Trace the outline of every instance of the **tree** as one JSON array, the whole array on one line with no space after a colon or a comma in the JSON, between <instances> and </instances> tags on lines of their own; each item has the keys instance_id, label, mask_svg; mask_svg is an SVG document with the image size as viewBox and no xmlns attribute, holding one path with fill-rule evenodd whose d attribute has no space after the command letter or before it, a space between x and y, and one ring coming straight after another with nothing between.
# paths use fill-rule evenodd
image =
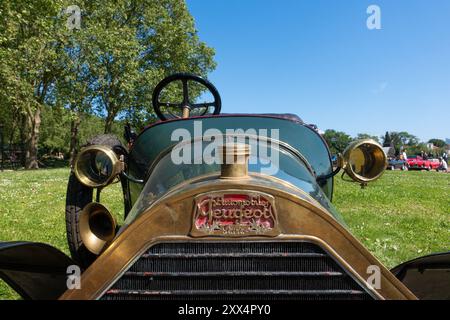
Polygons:
<instances>
[{"instance_id":1,"label":"tree","mask_svg":"<svg viewBox=\"0 0 450 320\"><path fill-rule=\"evenodd\" d=\"M327 143L329 147L332 154L342 153L348 145L352 140L352 138L348 135L346 133L333 130L329 129L330 130L326 130L323 136Z\"/></svg>"},{"instance_id":2,"label":"tree","mask_svg":"<svg viewBox=\"0 0 450 320\"><path fill-rule=\"evenodd\" d=\"M430 143L431 143L435 146L439 148L443 148L447 145L445 141L440 139L431 139L427 142Z\"/></svg>"},{"instance_id":3,"label":"tree","mask_svg":"<svg viewBox=\"0 0 450 320\"><path fill-rule=\"evenodd\" d=\"M93 80L89 88L95 92L92 102L96 112L105 116L105 133L110 132L114 120L120 115L129 116L133 121L134 113L139 114L143 111L150 119L153 112L150 102L153 89L164 76L174 72L193 72L204 76L216 67L213 58L215 51L199 40L193 21L183 0L145 0L141 1L103 1L97 2L85 1L83 5L83 16L81 33L78 37L79 45L84 50L80 63L89 67L90 79Z\"/></svg>"},{"instance_id":4,"label":"tree","mask_svg":"<svg viewBox=\"0 0 450 320\"><path fill-rule=\"evenodd\" d=\"M39 142L39 154L42 155L50 153L60 152L67 153L68 151L68 144L67 144L69 133L67 129L70 120L69 113L65 109L61 108L44 105L41 112L42 118L41 128Z\"/></svg>"},{"instance_id":5,"label":"tree","mask_svg":"<svg viewBox=\"0 0 450 320\"><path fill-rule=\"evenodd\" d=\"M38 0L34 1L18 0L5 0L0 3L0 91L1 111L7 110L8 118L15 118L20 127L21 140L26 142L26 168L38 168L38 149L43 111L49 116L56 113L45 107L69 110L71 132L68 144L72 160L79 141L78 135L83 118L91 115L104 117L104 133L114 131L114 121L120 118L151 120L154 113L150 103L152 89L165 75L177 71L187 71L205 75L215 68L214 51L199 40L193 21L183 0L162 0L76 1L82 12L81 30L72 30L66 27L66 16L61 14L72 2L68 0ZM56 131L47 130L44 144L50 148L59 144Z\"/></svg>"},{"instance_id":6,"label":"tree","mask_svg":"<svg viewBox=\"0 0 450 320\"><path fill-rule=\"evenodd\" d=\"M390 136L389 132L386 132L384 137L383 140L383 147L391 147L392 145L392 140Z\"/></svg>"},{"instance_id":7,"label":"tree","mask_svg":"<svg viewBox=\"0 0 450 320\"><path fill-rule=\"evenodd\" d=\"M87 43L84 42L85 36L82 32L73 32L69 36L65 45L65 49L60 56L59 62L63 66L64 74L56 80L56 99L58 107L67 109L70 120L70 127L69 150L68 150L71 166L75 160L77 147L79 143L79 127L83 118L86 118L86 114L92 113L92 102L95 97L96 93L93 83L95 82L94 76L90 71L89 62L86 58Z\"/></svg>"},{"instance_id":8,"label":"tree","mask_svg":"<svg viewBox=\"0 0 450 320\"><path fill-rule=\"evenodd\" d=\"M53 83L59 72L56 60L59 43L58 39L60 35L61 23L56 19L52 19L58 15L60 1L40 0L32 1L17 0L0 2L0 96L4 108L17 108L20 112L22 125L21 132L25 141L25 165L27 169L38 168L38 145L41 121L41 111L53 89Z\"/></svg>"},{"instance_id":9,"label":"tree","mask_svg":"<svg viewBox=\"0 0 450 320\"><path fill-rule=\"evenodd\" d=\"M63 58L66 74L58 80L59 101L72 111L70 146L69 152L72 163L75 156L75 147L78 143L78 132L82 117L87 113L105 116L104 133L110 133L115 119L119 116L125 118L135 126L140 126L144 123L153 122L155 119L151 104L151 94L158 81L168 74L177 71L188 71L205 75L215 67L213 59L214 51L199 40L192 19L183 1L177 0L158 1L154 0L148 0L139 2L127 1L112 2L108 1L93 2L85 1L81 6L83 11L82 28L70 36Z\"/></svg>"},{"instance_id":10,"label":"tree","mask_svg":"<svg viewBox=\"0 0 450 320\"><path fill-rule=\"evenodd\" d=\"M354 140L371 139L377 142L379 142L379 140L378 136L374 136L369 134L361 133L359 133Z\"/></svg>"},{"instance_id":11,"label":"tree","mask_svg":"<svg viewBox=\"0 0 450 320\"><path fill-rule=\"evenodd\" d=\"M426 144L424 143L420 143L418 144L404 147L408 155L421 155L422 152L431 153L431 150L428 149Z\"/></svg>"},{"instance_id":12,"label":"tree","mask_svg":"<svg viewBox=\"0 0 450 320\"><path fill-rule=\"evenodd\" d=\"M386 138L390 137L390 142L394 146L397 155L400 152L402 148L415 146L419 144L419 139L415 136L407 132L403 131L401 132L387 132L384 139L383 144L385 146L387 146L387 142Z\"/></svg>"}]
</instances>

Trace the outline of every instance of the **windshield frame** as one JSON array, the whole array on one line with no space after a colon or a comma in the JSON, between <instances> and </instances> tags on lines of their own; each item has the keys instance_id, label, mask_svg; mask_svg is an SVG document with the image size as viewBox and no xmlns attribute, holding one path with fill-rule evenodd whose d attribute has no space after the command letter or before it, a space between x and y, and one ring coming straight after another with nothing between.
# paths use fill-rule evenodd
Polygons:
<instances>
[{"instance_id":1,"label":"windshield frame","mask_svg":"<svg viewBox=\"0 0 450 320\"><path fill-rule=\"evenodd\" d=\"M285 142L269 137L263 136L259 136L248 134L225 134L220 135L223 137L237 139L242 138L255 139L256 141L263 140L266 142L270 142L271 147L276 146L283 151L290 154L295 159L305 166L308 171L314 179L318 179L315 171L309 163L306 158L302 153L294 148L289 144ZM198 137L180 142L172 145L165 149L155 158L146 171L143 183L145 185L150 177L153 173L158 164L167 154L171 153L174 148L187 144L193 144L199 141L204 143L205 139L211 138L216 136L212 135L204 135L206 136ZM213 140L206 140L208 142Z\"/></svg>"}]
</instances>

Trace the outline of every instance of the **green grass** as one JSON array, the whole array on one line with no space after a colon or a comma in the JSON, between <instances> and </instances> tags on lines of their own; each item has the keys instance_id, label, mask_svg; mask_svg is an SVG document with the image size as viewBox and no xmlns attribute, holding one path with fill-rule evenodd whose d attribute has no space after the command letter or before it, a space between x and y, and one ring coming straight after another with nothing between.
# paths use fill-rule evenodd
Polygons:
<instances>
[{"instance_id":1,"label":"green grass","mask_svg":"<svg viewBox=\"0 0 450 320\"><path fill-rule=\"evenodd\" d=\"M387 171L380 179L372 183L367 188L361 189L356 183L349 183L339 178L335 179L335 193L334 204L341 213L354 235L376 256L388 267L393 267L415 257L435 252L450 251L450 174L421 171Z\"/></svg>"},{"instance_id":2,"label":"green grass","mask_svg":"<svg viewBox=\"0 0 450 320\"><path fill-rule=\"evenodd\" d=\"M431 172L393 172L387 171L381 179L362 189L357 184L345 182L338 177L335 182L334 204L344 217L351 231L388 267L392 267L408 259L434 252L450 250L450 174ZM0 241L11 241L22 240L48 243L69 254L66 242L64 213L66 187L69 169L63 168L34 171L0 172ZM121 192L118 184L106 189L102 194L102 200L118 217L123 209ZM0 281L0 299L14 299L19 297L8 286Z\"/></svg>"},{"instance_id":3,"label":"green grass","mask_svg":"<svg viewBox=\"0 0 450 320\"><path fill-rule=\"evenodd\" d=\"M65 198L69 169L63 168L59 169L50 169L34 171L0 172L0 241L31 241L47 243L58 248L69 255L65 230ZM118 217L117 221L121 221L119 217L123 210L122 196L120 186L117 184L105 189L102 193L102 202ZM14 291L0 280L0 300L18 298Z\"/></svg>"}]
</instances>

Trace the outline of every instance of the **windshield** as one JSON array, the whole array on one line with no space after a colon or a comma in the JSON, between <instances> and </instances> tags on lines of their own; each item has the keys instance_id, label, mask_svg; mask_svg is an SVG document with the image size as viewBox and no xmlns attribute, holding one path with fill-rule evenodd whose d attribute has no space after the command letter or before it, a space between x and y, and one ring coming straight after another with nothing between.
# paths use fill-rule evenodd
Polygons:
<instances>
[{"instance_id":1,"label":"windshield","mask_svg":"<svg viewBox=\"0 0 450 320\"><path fill-rule=\"evenodd\" d=\"M204 156L208 146L207 142L201 142L201 151L199 156L193 156L185 159L184 164L173 158L177 150L172 149L159 159L154 166L150 168L150 172L144 188L124 223L128 224L149 207L158 199L177 186L190 180L199 177L215 174L219 174L221 165L211 160L217 155L213 152L209 158ZM248 168L250 173L271 175L291 184L315 196L320 192L315 180L314 174L308 165L295 151L289 150L289 148L275 144L269 144L264 152L256 151L254 147L249 160L249 164Z\"/></svg>"}]
</instances>

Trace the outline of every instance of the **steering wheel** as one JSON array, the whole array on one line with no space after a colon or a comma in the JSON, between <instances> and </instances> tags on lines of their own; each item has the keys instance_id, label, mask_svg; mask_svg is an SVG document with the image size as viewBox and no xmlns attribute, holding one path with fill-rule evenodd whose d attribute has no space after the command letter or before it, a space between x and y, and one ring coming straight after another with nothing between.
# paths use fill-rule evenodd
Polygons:
<instances>
[{"instance_id":1,"label":"steering wheel","mask_svg":"<svg viewBox=\"0 0 450 320\"><path fill-rule=\"evenodd\" d=\"M178 73L169 76L162 80L156 87L153 93L152 102L155 112L161 121L167 120L166 115L162 112L161 108L168 108L167 112L174 118L187 118L190 116L190 112L196 109L201 111L202 108L206 109L198 115L203 116L209 111L211 107L214 107L212 114L216 115L220 114L221 106L221 98L218 91L212 83L202 77L188 73ZM192 103L189 97L189 88L188 81L202 84L212 95L215 101L202 103ZM161 102L160 99L161 92L171 83L177 81L182 81L183 101L175 103L171 102ZM171 110L179 110L182 115L172 113Z\"/></svg>"}]
</instances>

